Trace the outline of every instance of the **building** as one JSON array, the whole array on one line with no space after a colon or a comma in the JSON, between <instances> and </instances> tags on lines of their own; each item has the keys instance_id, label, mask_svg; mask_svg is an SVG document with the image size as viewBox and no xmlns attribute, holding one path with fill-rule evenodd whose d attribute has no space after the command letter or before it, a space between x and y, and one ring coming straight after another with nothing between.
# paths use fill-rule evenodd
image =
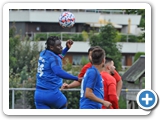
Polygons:
<instances>
[{"instance_id":1,"label":"building","mask_svg":"<svg viewBox=\"0 0 160 120\"><path fill-rule=\"evenodd\" d=\"M145 52L145 43L135 43L123 42L119 42L116 44L121 45L122 49L120 50L122 54L122 67L124 67L131 66L134 61L134 55L138 52ZM88 50L90 47L89 42L82 42L74 41L74 43L71 48L66 55L64 60L63 61L64 63L67 58L71 64L72 63L74 65L79 65L81 62L82 57L84 57L88 59ZM45 46L45 41L41 41L39 42L39 46L41 46L44 50ZM65 47L65 43L67 42L63 41L62 42L62 46Z\"/></svg>"},{"instance_id":2,"label":"building","mask_svg":"<svg viewBox=\"0 0 160 120\"><path fill-rule=\"evenodd\" d=\"M59 32L67 32L78 33L84 31L82 30L88 31L94 28L98 31L99 27L111 22L118 31L123 34L128 34L136 35L136 36L142 33L142 32L138 26L140 24L141 16L139 15L131 15L125 14L125 12L121 10L113 10L85 9L10 9L9 12L9 27L10 27L15 23L16 28L18 34L21 31L22 36L29 36L31 40L33 40L35 33ZM122 60L122 65L125 66L130 66L132 65L135 53L140 52L145 52L145 43L136 43L122 42L117 44L121 44L122 48L121 52L123 57ZM88 56L87 51L90 46L88 42L75 42L74 45L69 51L66 57L73 64L80 64L80 59L81 61L82 56L86 57ZM60 15L63 11L71 11L76 17L76 24L71 29L63 28L59 25L58 20L58 19ZM44 42L42 41L41 40L40 44Z\"/></svg>"},{"instance_id":3,"label":"building","mask_svg":"<svg viewBox=\"0 0 160 120\"><path fill-rule=\"evenodd\" d=\"M32 38L33 38L34 33L39 32L82 32L83 30L88 31L92 29L94 26L94 28L99 28L101 26L108 23L109 22L113 23L116 29L120 31L120 33L138 35L142 33L142 32L138 26L140 24L141 16L139 15L131 15L125 14L125 12L121 10L107 10L87 9L10 9L9 14L9 26L11 27L14 22L17 29L17 32L21 31L22 35L27 36L27 35ZM76 24L70 29L60 27L58 23L58 19L60 15L63 11L70 11L75 15L76 19ZM98 31L98 29L97 29L97 33Z\"/></svg>"}]
</instances>

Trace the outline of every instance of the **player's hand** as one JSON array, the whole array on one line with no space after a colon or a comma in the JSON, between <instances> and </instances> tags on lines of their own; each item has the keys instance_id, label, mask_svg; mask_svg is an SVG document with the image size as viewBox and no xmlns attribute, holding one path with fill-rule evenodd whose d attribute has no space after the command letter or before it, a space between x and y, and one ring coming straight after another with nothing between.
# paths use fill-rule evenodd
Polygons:
<instances>
[{"instance_id":1,"label":"player's hand","mask_svg":"<svg viewBox=\"0 0 160 120\"><path fill-rule=\"evenodd\" d=\"M61 85L61 90L65 89L69 89L69 85L67 83L63 83L62 87Z\"/></svg>"},{"instance_id":2,"label":"player's hand","mask_svg":"<svg viewBox=\"0 0 160 120\"><path fill-rule=\"evenodd\" d=\"M78 77L78 82L80 82L81 84L81 82L83 78L83 77L79 78Z\"/></svg>"},{"instance_id":3,"label":"player's hand","mask_svg":"<svg viewBox=\"0 0 160 120\"><path fill-rule=\"evenodd\" d=\"M70 49L73 43L73 41L71 40L67 40L66 45L66 47Z\"/></svg>"},{"instance_id":4,"label":"player's hand","mask_svg":"<svg viewBox=\"0 0 160 120\"><path fill-rule=\"evenodd\" d=\"M112 103L108 102L110 101L105 101L104 99L103 105L107 108L111 108L109 107L112 106Z\"/></svg>"}]
</instances>

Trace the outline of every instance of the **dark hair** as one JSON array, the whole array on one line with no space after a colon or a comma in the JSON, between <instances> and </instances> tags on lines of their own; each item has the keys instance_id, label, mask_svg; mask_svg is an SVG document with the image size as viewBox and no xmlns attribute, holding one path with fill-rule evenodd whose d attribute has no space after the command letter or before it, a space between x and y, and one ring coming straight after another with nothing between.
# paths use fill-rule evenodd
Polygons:
<instances>
[{"instance_id":1,"label":"dark hair","mask_svg":"<svg viewBox=\"0 0 160 120\"><path fill-rule=\"evenodd\" d=\"M98 46L93 46L89 48L88 51L88 55L89 53L89 52L93 51L95 47L96 48L101 48Z\"/></svg>"},{"instance_id":2,"label":"dark hair","mask_svg":"<svg viewBox=\"0 0 160 120\"><path fill-rule=\"evenodd\" d=\"M48 38L45 44L46 45L48 46L45 48L49 50L50 49L50 45L54 46L56 40L61 40L56 36L52 36L48 37Z\"/></svg>"},{"instance_id":3,"label":"dark hair","mask_svg":"<svg viewBox=\"0 0 160 120\"><path fill-rule=\"evenodd\" d=\"M109 57L105 57L105 63L107 63L113 61L113 59Z\"/></svg>"},{"instance_id":4,"label":"dark hair","mask_svg":"<svg viewBox=\"0 0 160 120\"><path fill-rule=\"evenodd\" d=\"M91 55L92 57L92 64L99 65L101 64L105 56L105 52L102 48L98 47L97 48L93 48L95 49L93 50Z\"/></svg>"}]
</instances>

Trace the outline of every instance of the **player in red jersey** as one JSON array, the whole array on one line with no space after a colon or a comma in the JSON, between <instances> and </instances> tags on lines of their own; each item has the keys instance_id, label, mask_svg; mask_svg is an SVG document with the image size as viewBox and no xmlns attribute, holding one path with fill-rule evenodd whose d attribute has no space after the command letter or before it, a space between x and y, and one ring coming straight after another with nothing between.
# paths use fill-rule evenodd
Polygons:
<instances>
[{"instance_id":1,"label":"player in red jersey","mask_svg":"<svg viewBox=\"0 0 160 120\"><path fill-rule=\"evenodd\" d=\"M112 107L111 105L110 109L117 109L119 108L117 95L116 90L116 80L111 74L115 71L115 67L114 64L113 59L106 57L106 59L104 67L102 72L101 73L102 79L103 77L104 92L104 100L107 101L111 102L112 103ZM106 109L106 107L104 106L102 106L102 109Z\"/></svg>"},{"instance_id":2,"label":"player in red jersey","mask_svg":"<svg viewBox=\"0 0 160 120\"><path fill-rule=\"evenodd\" d=\"M94 48L99 46L97 46L89 48L88 53L88 58L90 62L85 65L84 66L81 70L78 76L80 78L82 78L86 72L88 68L90 68L92 66L91 59L91 54ZM118 101L119 99L120 94L122 87L122 82L121 77L116 70L113 70L115 71L110 74L114 76L113 77L117 80L116 81L117 86L116 87ZM68 84L64 83L62 87L62 89L74 88L80 86L81 84L81 82L79 81L73 81L72 83Z\"/></svg>"},{"instance_id":3,"label":"player in red jersey","mask_svg":"<svg viewBox=\"0 0 160 120\"><path fill-rule=\"evenodd\" d=\"M88 58L90 62L85 65L84 65L79 74L78 77L83 78L83 77L89 67L90 68L92 66L91 59L91 54L93 50L95 47L92 47L88 49ZM65 89L78 87L82 84L81 83L80 81L73 81L72 83L68 84L64 83L61 88L61 89Z\"/></svg>"}]
</instances>

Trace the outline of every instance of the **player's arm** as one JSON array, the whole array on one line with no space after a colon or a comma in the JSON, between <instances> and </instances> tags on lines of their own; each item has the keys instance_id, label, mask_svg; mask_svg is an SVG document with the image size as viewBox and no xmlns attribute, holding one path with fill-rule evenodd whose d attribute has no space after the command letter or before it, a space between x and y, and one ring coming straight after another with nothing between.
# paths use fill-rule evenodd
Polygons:
<instances>
[{"instance_id":1,"label":"player's arm","mask_svg":"<svg viewBox=\"0 0 160 120\"><path fill-rule=\"evenodd\" d=\"M81 80L79 81L73 81L72 83L68 84L64 83L61 88L64 89L66 89L78 87L81 85ZM80 72L78 76L79 78L83 78L84 75L89 67L88 68L85 64L85 67L84 65Z\"/></svg>"},{"instance_id":2,"label":"player's arm","mask_svg":"<svg viewBox=\"0 0 160 120\"><path fill-rule=\"evenodd\" d=\"M90 88L86 88L85 95L85 97L93 101L98 102L107 107L108 109L112 104L108 101L106 101L95 96L92 89Z\"/></svg>"},{"instance_id":3,"label":"player's arm","mask_svg":"<svg viewBox=\"0 0 160 120\"><path fill-rule=\"evenodd\" d=\"M52 70L55 74L56 75L60 77L60 78L74 80L78 80L80 79L76 76L74 76L70 74L65 71L57 64L54 63L54 61L51 65Z\"/></svg>"},{"instance_id":4,"label":"player's arm","mask_svg":"<svg viewBox=\"0 0 160 120\"><path fill-rule=\"evenodd\" d=\"M122 80L119 80L117 83L116 87L116 91L118 99L119 101L120 92L121 94L122 84L123 84Z\"/></svg>"},{"instance_id":5,"label":"player's arm","mask_svg":"<svg viewBox=\"0 0 160 120\"><path fill-rule=\"evenodd\" d=\"M63 84L65 85L61 88L65 88L63 89L68 88L72 88L79 87L81 84L81 80L79 81L74 81L71 83L67 85L68 84ZM84 75L89 67L85 65L81 70L78 76L79 78L83 78Z\"/></svg>"},{"instance_id":6,"label":"player's arm","mask_svg":"<svg viewBox=\"0 0 160 120\"><path fill-rule=\"evenodd\" d=\"M86 74L87 69L91 67L92 66L88 66L87 64L83 66L79 74L78 73L78 77L84 77L85 72Z\"/></svg>"},{"instance_id":7,"label":"player's arm","mask_svg":"<svg viewBox=\"0 0 160 120\"><path fill-rule=\"evenodd\" d=\"M119 98L121 91L123 83L121 77L117 71L115 69L114 71L114 75L113 76L116 80L117 85L116 86L116 91L118 99L119 99Z\"/></svg>"},{"instance_id":8,"label":"player's arm","mask_svg":"<svg viewBox=\"0 0 160 120\"><path fill-rule=\"evenodd\" d=\"M58 55L62 60L68 51L70 49L67 47L65 47L62 52L62 53Z\"/></svg>"},{"instance_id":9,"label":"player's arm","mask_svg":"<svg viewBox=\"0 0 160 120\"><path fill-rule=\"evenodd\" d=\"M81 85L81 81L74 81L68 85L68 88L72 88L79 87Z\"/></svg>"},{"instance_id":10,"label":"player's arm","mask_svg":"<svg viewBox=\"0 0 160 120\"><path fill-rule=\"evenodd\" d=\"M81 85L81 81L83 80L78 80L80 81L74 81L71 83L70 84L64 83L63 84L61 87L62 91L64 89L66 89L78 87Z\"/></svg>"},{"instance_id":11,"label":"player's arm","mask_svg":"<svg viewBox=\"0 0 160 120\"><path fill-rule=\"evenodd\" d=\"M73 41L71 40L67 40L66 45L66 46L63 50L61 54L58 55L62 60L66 54L71 47L73 43Z\"/></svg>"}]
</instances>

